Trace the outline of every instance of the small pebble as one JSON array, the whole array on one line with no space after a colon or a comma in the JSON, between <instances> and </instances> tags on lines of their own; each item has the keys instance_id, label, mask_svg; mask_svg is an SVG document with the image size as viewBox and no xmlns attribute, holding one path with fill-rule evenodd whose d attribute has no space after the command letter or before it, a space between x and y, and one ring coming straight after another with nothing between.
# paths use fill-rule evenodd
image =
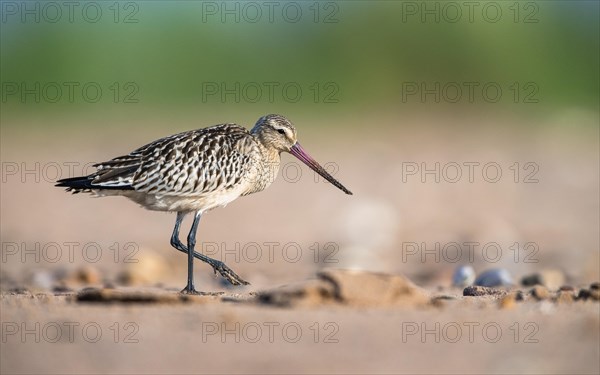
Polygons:
<instances>
[{"instance_id":1,"label":"small pebble","mask_svg":"<svg viewBox=\"0 0 600 375\"><path fill-rule=\"evenodd\" d=\"M582 288L579 292L577 296L577 300L586 300L591 297L591 294L589 290Z\"/></svg>"},{"instance_id":2,"label":"small pebble","mask_svg":"<svg viewBox=\"0 0 600 375\"><path fill-rule=\"evenodd\" d=\"M14 287L9 289L9 293L12 294L27 294L31 292L26 288L21 286L17 286L19 287Z\"/></svg>"},{"instance_id":3,"label":"small pebble","mask_svg":"<svg viewBox=\"0 0 600 375\"><path fill-rule=\"evenodd\" d=\"M57 284L59 285L55 285L52 289L53 292L58 294L65 293L73 292L73 289L72 289L67 286L63 284Z\"/></svg>"},{"instance_id":4,"label":"small pebble","mask_svg":"<svg viewBox=\"0 0 600 375\"><path fill-rule=\"evenodd\" d=\"M485 271L478 276L475 281L475 285L479 286L488 287L510 286L513 285L512 277L509 272L505 269L492 269Z\"/></svg>"},{"instance_id":5,"label":"small pebble","mask_svg":"<svg viewBox=\"0 0 600 375\"><path fill-rule=\"evenodd\" d=\"M90 266L85 266L77 270L76 275L76 280L81 283L87 285L93 284L95 285L101 283L101 275L99 271L95 268Z\"/></svg>"},{"instance_id":6,"label":"small pebble","mask_svg":"<svg viewBox=\"0 0 600 375\"><path fill-rule=\"evenodd\" d=\"M473 284L475 280L476 276L474 269L470 266L459 266L455 271L452 278L452 285L456 287L465 287Z\"/></svg>"},{"instance_id":7,"label":"small pebble","mask_svg":"<svg viewBox=\"0 0 600 375\"><path fill-rule=\"evenodd\" d=\"M517 299L516 294L517 293L511 293L499 299L499 307L502 309L511 309L515 308Z\"/></svg>"},{"instance_id":8,"label":"small pebble","mask_svg":"<svg viewBox=\"0 0 600 375\"><path fill-rule=\"evenodd\" d=\"M522 278L521 283L523 286L527 286L542 285L546 287L551 290L558 290L565 282L565 276L563 272L559 270L549 269L526 276Z\"/></svg>"},{"instance_id":9,"label":"small pebble","mask_svg":"<svg viewBox=\"0 0 600 375\"><path fill-rule=\"evenodd\" d=\"M158 278L169 274L169 267L163 256L151 249L143 249L143 256L135 262L127 263L125 268L117 277L116 283L118 284L130 286L135 285L150 285L155 282ZM219 278L219 280L227 282L225 279Z\"/></svg>"},{"instance_id":10,"label":"small pebble","mask_svg":"<svg viewBox=\"0 0 600 375\"><path fill-rule=\"evenodd\" d=\"M573 302L574 300L574 293L571 291L559 291L556 301L557 303L562 304L569 304Z\"/></svg>"},{"instance_id":11,"label":"small pebble","mask_svg":"<svg viewBox=\"0 0 600 375\"><path fill-rule=\"evenodd\" d=\"M38 288L46 290L50 290L55 281L55 279L51 272L47 271L38 271L33 275L32 284L36 287L34 288Z\"/></svg>"},{"instance_id":12,"label":"small pebble","mask_svg":"<svg viewBox=\"0 0 600 375\"><path fill-rule=\"evenodd\" d=\"M540 285L536 285L531 291L531 293L535 298L539 300L543 300L548 299L550 295L549 294L548 289L545 287Z\"/></svg>"},{"instance_id":13,"label":"small pebble","mask_svg":"<svg viewBox=\"0 0 600 375\"><path fill-rule=\"evenodd\" d=\"M518 301L524 301L525 299L525 294L520 290L519 290L515 292L515 299Z\"/></svg>"},{"instance_id":14,"label":"small pebble","mask_svg":"<svg viewBox=\"0 0 600 375\"><path fill-rule=\"evenodd\" d=\"M479 296L496 295L496 296L500 295L504 295L508 294L506 291L487 287L479 286L468 286L470 287L466 287L463 291L463 296Z\"/></svg>"}]
</instances>

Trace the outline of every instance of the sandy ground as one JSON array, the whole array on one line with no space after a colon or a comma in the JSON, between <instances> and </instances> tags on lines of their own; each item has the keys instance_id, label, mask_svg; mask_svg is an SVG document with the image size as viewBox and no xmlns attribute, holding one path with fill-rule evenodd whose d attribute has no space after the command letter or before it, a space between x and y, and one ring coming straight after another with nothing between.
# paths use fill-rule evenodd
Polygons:
<instances>
[{"instance_id":1,"label":"sandy ground","mask_svg":"<svg viewBox=\"0 0 600 375\"><path fill-rule=\"evenodd\" d=\"M29 130L3 129L1 218L2 258L0 277L2 334L1 373L464 373L598 373L600 369L599 304L590 300L570 303L530 300L518 303L512 308L500 308L497 300L462 296L462 289L450 289L452 271L460 264L470 264L478 272L495 267L510 271L516 288L530 292L518 283L523 276L545 269L558 269L576 291L599 279L599 195L598 128L579 118L575 129L564 126L576 121L567 116L521 126L510 120L435 118L381 118L377 127L319 128L299 133L302 144L318 161L338 169L334 175L356 194L350 198L320 180L288 155L278 180L265 192L235 202L203 217L198 235L202 252L222 260L253 285L231 289L204 264L196 263L197 289L226 294L196 298L189 302L93 304L78 302L75 295L88 285L149 288L175 295L185 281L185 257L167 244L175 216L146 212L122 198L92 199L83 195L72 196L52 186L58 164L60 177L69 177L69 162L75 162L74 175L83 171L85 163L103 160L128 151L155 138L193 127L193 122L178 124L178 128L130 126L140 131L123 133L122 128L105 126L97 137L66 128ZM256 293L313 278L316 272L330 266L405 275L428 292L428 299L439 293L456 298L422 306L382 307L335 304L283 307L255 302ZM496 183L492 168L482 175L484 164L502 172ZM469 180L467 162L476 167L473 181ZM453 182L455 165L461 166L462 177ZM439 162L439 173L422 175L422 169L435 169ZM454 243L461 245L461 253L451 252ZM471 258L466 243L475 243ZM497 340L491 331L500 328L501 336ZM55 342L57 325L62 333ZM355 119L355 126L369 119ZM459 326L460 338L453 336Z\"/></svg>"},{"instance_id":2,"label":"sandy ground","mask_svg":"<svg viewBox=\"0 0 600 375\"><path fill-rule=\"evenodd\" d=\"M442 307L404 308L354 308L342 305L311 307L282 308L235 301L241 296L196 297L194 302L155 304L88 304L50 295L2 295L3 329L2 373L365 373L597 373L599 332L598 302L580 301L565 305L548 302L521 302L511 309L499 309L496 303L476 297L466 297L445 301Z\"/></svg>"}]
</instances>

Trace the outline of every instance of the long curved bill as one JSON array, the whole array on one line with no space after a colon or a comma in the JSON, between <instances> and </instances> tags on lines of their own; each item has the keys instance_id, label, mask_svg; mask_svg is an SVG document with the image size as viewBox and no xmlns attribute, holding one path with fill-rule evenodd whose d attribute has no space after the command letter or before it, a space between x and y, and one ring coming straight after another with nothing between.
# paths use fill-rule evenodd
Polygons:
<instances>
[{"instance_id":1,"label":"long curved bill","mask_svg":"<svg viewBox=\"0 0 600 375\"><path fill-rule=\"evenodd\" d=\"M290 153L300 160L308 166L313 170L335 186L347 194L351 195L353 194L332 176L320 165L302 148L297 141L294 146L290 149Z\"/></svg>"}]
</instances>

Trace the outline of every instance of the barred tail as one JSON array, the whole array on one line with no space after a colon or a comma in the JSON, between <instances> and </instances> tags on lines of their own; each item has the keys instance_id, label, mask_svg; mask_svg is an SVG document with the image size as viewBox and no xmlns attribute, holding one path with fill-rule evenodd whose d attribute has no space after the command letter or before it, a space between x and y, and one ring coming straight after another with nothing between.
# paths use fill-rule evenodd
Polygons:
<instances>
[{"instance_id":1,"label":"barred tail","mask_svg":"<svg viewBox=\"0 0 600 375\"><path fill-rule=\"evenodd\" d=\"M132 190L133 188L129 185L114 185L92 184L93 176L80 176L82 177L67 178L58 180L55 186L58 187L67 187L66 191L71 191L75 194L81 192L89 192L92 190Z\"/></svg>"}]
</instances>

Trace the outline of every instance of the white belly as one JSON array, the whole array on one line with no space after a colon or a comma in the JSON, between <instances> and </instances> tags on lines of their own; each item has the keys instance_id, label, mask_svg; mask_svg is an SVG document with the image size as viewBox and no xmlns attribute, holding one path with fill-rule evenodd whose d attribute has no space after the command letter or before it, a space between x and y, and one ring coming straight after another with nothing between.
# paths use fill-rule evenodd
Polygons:
<instances>
[{"instance_id":1,"label":"white belly","mask_svg":"<svg viewBox=\"0 0 600 375\"><path fill-rule=\"evenodd\" d=\"M207 211L219 207L223 207L238 198L246 190L244 186L222 191L217 191L197 196L156 195L133 191L101 191L97 192L97 196L112 196L121 195L130 199L139 204L146 209L158 211L185 212Z\"/></svg>"}]
</instances>

